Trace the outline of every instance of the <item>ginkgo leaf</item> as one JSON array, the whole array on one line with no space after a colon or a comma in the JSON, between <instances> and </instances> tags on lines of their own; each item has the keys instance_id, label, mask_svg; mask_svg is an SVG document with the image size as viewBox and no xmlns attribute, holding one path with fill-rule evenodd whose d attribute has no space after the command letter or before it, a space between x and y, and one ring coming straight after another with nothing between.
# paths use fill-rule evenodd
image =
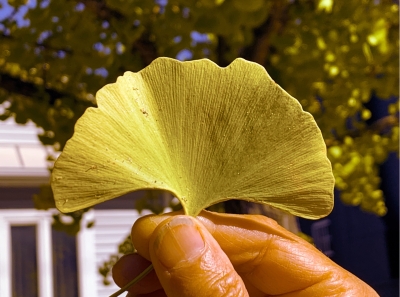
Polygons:
<instances>
[{"instance_id":1,"label":"ginkgo leaf","mask_svg":"<svg viewBox=\"0 0 400 297\"><path fill-rule=\"evenodd\" d=\"M52 176L52 184L57 208L64 213L88 207L133 191L144 189L159 189L169 191L181 201L186 214L195 216L203 209L213 204L230 199L238 199L267 204L305 218L317 218L327 215L333 207L333 192L334 180L322 136L312 116L303 111L300 104L273 81L262 66L239 58L225 68L221 68L209 60L182 62L167 58L160 58L138 73L127 72L113 84L106 85L96 94L98 108L89 108L76 124L75 133L56 162Z\"/></svg>"}]
</instances>

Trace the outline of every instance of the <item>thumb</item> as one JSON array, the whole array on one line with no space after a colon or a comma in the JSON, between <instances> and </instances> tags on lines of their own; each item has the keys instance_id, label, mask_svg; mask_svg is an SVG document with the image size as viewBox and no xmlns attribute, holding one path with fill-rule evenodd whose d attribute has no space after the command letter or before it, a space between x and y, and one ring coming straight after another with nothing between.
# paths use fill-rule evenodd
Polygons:
<instances>
[{"instance_id":1,"label":"thumb","mask_svg":"<svg viewBox=\"0 0 400 297\"><path fill-rule=\"evenodd\" d=\"M149 251L152 262L157 275L168 297L179 296L185 297L194 296L200 297L218 296L232 296L245 297L249 296L242 280L233 267L230 261L217 242L202 224L197 220L191 217L182 215L178 215L170 218L161 223L155 230L150 239Z\"/></svg>"}]
</instances>

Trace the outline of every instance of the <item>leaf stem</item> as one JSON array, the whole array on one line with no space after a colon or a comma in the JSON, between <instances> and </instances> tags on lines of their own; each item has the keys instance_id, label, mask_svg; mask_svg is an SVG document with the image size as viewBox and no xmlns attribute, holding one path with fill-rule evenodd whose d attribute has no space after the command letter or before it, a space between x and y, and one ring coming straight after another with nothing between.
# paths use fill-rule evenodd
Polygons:
<instances>
[{"instance_id":1,"label":"leaf stem","mask_svg":"<svg viewBox=\"0 0 400 297\"><path fill-rule=\"evenodd\" d=\"M120 295L124 292L126 291L133 285L142 279L149 273L153 270L153 265L151 264L135 278L116 292L109 296L110 297L116 297Z\"/></svg>"}]
</instances>

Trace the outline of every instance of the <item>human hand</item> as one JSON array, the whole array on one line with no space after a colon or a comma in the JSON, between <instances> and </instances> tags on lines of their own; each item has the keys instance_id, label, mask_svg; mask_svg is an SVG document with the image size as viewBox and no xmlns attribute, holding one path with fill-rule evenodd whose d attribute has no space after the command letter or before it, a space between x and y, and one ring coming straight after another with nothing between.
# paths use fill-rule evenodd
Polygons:
<instances>
[{"instance_id":1,"label":"human hand","mask_svg":"<svg viewBox=\"0 0 400 297\"><path fill-rule=\"evenodd\" d=\"M165 296L195 297L249 296L253 297L270 296L291 297L314 296L378 296L374 290L354 275L340 267L310 244L278 225L274 220L258 215L234 215L213 213L204 211L195 218L174 213L146 216L137 220L132 229L132 241L139 254L124 255L113 268L113 277L118 286L122 287L138 275L153 262L154 270L136 284L130 287L128 296L158 297Z\"/></svg>"}]
</instances>

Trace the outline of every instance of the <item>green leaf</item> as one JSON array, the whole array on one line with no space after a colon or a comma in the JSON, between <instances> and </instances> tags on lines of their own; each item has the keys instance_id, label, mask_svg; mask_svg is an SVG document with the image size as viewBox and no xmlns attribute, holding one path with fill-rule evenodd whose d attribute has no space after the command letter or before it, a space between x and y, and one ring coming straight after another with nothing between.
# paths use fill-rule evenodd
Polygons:
<instances>
[{"instance_id":1,"label":"green leaf","mask_svg":"<svg viewBox=\"0 0 400 297\"><path fill-rule=\"evenodd\" d=\"M182 62L167 58L160 58L138 73L127 72L113 84L106 85L97 94L98 108L89 108L76 124L74 136L69 140L55 165L52 177L52 185L57 208L64 213L91 206L133 191L145 189L157 189L169 191L180 200L186 214L195 216L203 209L213 204L230 199L238 199L267 204L306 218L317 218L327 215L333 207L333 189L334 181L322 136L312 116L303 111L299 103L276 84L261 65L241 59L235 60L229 67L221 68L209 60Z\"/></svg>"}]
</instances>

